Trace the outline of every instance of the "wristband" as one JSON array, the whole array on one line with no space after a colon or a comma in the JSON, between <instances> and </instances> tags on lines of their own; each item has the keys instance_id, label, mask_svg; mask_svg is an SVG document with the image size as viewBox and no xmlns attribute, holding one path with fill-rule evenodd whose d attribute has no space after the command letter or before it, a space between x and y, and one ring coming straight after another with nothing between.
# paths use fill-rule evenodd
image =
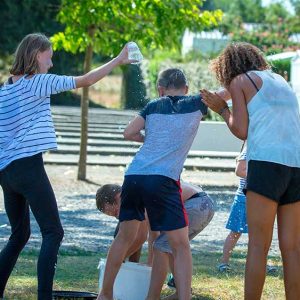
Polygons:
<instances>
[{"instance_id":1,"label":"wristband","mask_svg":"<svg viewBox=\"0 0 300 300\"><path fill-rule=\"evenodd\" d=\"M218 113L221 117L222 115L226 109L229 109L228 105L227 105L221 109Z\"/></svg>"}]
</instances>

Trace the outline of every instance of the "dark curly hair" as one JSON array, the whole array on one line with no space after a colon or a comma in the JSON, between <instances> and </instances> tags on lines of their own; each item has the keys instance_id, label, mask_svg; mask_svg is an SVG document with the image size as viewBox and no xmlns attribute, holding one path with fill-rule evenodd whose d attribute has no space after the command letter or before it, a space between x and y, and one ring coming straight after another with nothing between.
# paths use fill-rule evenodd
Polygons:
<instances>
[{"instance_id":1,"label":"dark curly hair","mask_svg":"<svg viewBox=\"0 0 300 300\"><path fill-rule=\"evenodd\" d=\"M262 51L253 45L249 43L241 42L236 42L228 45L217 58L211 61L210 66L211 70L215 73L217 80L226 88L228 88L232 80L237 76L252 70L263 70L270 69L271 67L266 60Z\"/></svg>"}]
</instances>

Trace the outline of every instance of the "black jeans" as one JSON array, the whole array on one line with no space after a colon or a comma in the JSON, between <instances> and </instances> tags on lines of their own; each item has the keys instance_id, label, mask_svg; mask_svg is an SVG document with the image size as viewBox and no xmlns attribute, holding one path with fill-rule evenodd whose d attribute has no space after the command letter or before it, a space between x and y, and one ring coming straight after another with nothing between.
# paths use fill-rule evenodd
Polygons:
<instances>
[{"instance_id":1,"label":"black jeans","mask_svg":"<svg viewBox=\"0 0 300 300\"><path fill-rule=\"evenodd\" d=\"M42 243L39 255L37 268L38 282L38 300L45 300L52 299L52 292L53 280L59 247L63 237L64 232L59 217L55 196L44 168L42 154L38 154L33 156L16 160L11 163L4 169L0 173L0 183L3 188L5 209L11 226L11 235L7 244L2 250L0 254L0 298L3 297L5 286L21 251L26 244L30 236L30 227L29 206L40 228L42 236Z\"/></svg>"}]
</instances>

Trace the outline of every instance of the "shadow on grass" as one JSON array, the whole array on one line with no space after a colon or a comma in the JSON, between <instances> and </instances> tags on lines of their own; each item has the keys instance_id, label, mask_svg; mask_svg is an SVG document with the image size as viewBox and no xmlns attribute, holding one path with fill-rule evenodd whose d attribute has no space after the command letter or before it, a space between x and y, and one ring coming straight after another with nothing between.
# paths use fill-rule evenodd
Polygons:
<instances>
[{"instance_id":1,"label":"shadow on grass","mask_svg":"<svg viewBox=\"0 0 300 300\"><path fill-rule=\"evenodd\" d=\"M195 272L206 276L218 278L232 278L239 277L243 278L245 271L246 257L247 253L243 251L235 251L232 255L230 261L230 265L232 270L229 272L220 273L217 268L217 266L220 262L220 260L222 253L218 252L198 251L196 255L193 253L193 267ZM267 275L267 276L283 278L283 274L281 258L273 255L268 255L268 264L271 264L277 267L278 271Z\"/></svg>"},{"instance_id":2,"label":"shadow on grass","mask_svg":"<svg viewBox=\"0 0 300 300\"><path fill-rule=\"evenodd\" d=\"M219 252L206 252L202 251L197 253L197 255L193 255L193 262L194 270L206 276L214 277L218 278L225 277L229 277L244 276L244 270L245 264L246 254L242 252L236 252L232 255L231 259L230 264L232 268L232 271L227 273L220 273L217 269L217 265L221 262L219 262L222 254Z\"/></svg>"},{"instance_id":3,"label":"shadow on grass","mask_svg":"<svg viewBox=\"0 0 300 300\"><path fill-rule=\"evenodd\" d=\"M219 252L208 252L200 251L196 254L193 254L194 271L193 272L193 300L234 299L241 299L243 292L243 284L245 260L245 253L241 252L235 252L232 257L231 263L233 271L225 274L221 274L217 271L216 266L221 255ZM99 272L97 268L100 258L106 256L106 253L97 253L74 248L70 251L64 250L60 251L59 256L54 285L55 290L87 291L94 292L98 292L98 278ZM24 300L31 299L35 299L37 286L36 275L36 267L38 251L37 250L27 251L21 255L9 281L7 288L7 295L6 299L20 299ZM278 283L283 274L280 268L278 278L269 278L269 285L273 292L278 294ZM270 260L279 263L279 258L271 255ZM171 294L171 290L164 290L163 295ZM145 253L142 257L142 262L146 261Z\"/></svg>"},{"instance_id":4,"label":"shadow on grass","mask_svg":"<svg viewBox=\"0 0 300 300\"><path fill-rule=\"evenodd\" d=\"M64 250L59 252L58 262L55 277L53 289L56 290L84 291L94 292L98 292L98 271L97 267L100 259L105 254L99 254L74 248L73 250L69 251ZM38 251L34 250L24 252L20 257L9 280L6 290L6 299L21 299L23 300L36 299L37 284L36 271L36 267L38 255Z\"/></svg>"},{"instance_id":5,"label":"shadow on grass","mask_svg":"<svg viewBox=\"0 0 300 300\"><path fill-rule=\"evenodd\" d=\"M192 296L192 300L214 300L217 299L208 295L193 294Z\"/></svg>"}]
</instances>

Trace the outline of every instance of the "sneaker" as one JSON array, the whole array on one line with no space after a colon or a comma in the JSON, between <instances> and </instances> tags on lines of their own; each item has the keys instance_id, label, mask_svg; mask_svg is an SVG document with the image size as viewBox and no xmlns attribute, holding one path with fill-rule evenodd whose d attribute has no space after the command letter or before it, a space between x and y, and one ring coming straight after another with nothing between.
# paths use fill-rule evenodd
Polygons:
<instances>
[{"instance_id":1,"label":"sneaker","mask_svg":"<svg viewBox=\"0 0 300 300\"><path fill-rule=\"evenodd\" d=\"M231 268L229 264L225 263L221 263L221 264L217 266L218 271L221 273L226 273L231 271Z\"/></svg>"},{"instance_id":2,"label":"sneaker","mask_svg":"<svg viewBox=\"0 0 300 300\"><path fill-rule=\"evenodd\" d=\"M165 300L178 300L178 296L176 291L175 293L172 294L164 297L160 299Z\"/></svg>"},{"instance_id":3,"label":"sneaker","mask_svg":"<svg viewBox=\"0 0 300 300\"><path fill-rule=\"evenodd\" d=\"M269 265L267 265L266 270L267 274L272 275L273 275L277 274L278 270L277 266Z\"/></svg>"},{"instance_id":4,"label":"sneaker","mask_svg":"<svg viewBox=\"0 0 300 300\"><path fill-rule=\"evenodd\" d=\"M168 287L172 289L176 289L176 286L174 278L172 274L171 273L168 277L167 284Z\"/></svg>"},{"instance_id":5,"label":"sneaker","mask_svg":"<svg viewBox=\"0 0 300 300\"><path fill-rule=\"evenodd\" d=\"M167 286L171 289L176 289L176 286L173 274L169 274L167 282ZM191 296L193 292L192 288L191 287ZM177 295L177 293L176 293L172 295Z\"/></svg>"}]
</instances>

